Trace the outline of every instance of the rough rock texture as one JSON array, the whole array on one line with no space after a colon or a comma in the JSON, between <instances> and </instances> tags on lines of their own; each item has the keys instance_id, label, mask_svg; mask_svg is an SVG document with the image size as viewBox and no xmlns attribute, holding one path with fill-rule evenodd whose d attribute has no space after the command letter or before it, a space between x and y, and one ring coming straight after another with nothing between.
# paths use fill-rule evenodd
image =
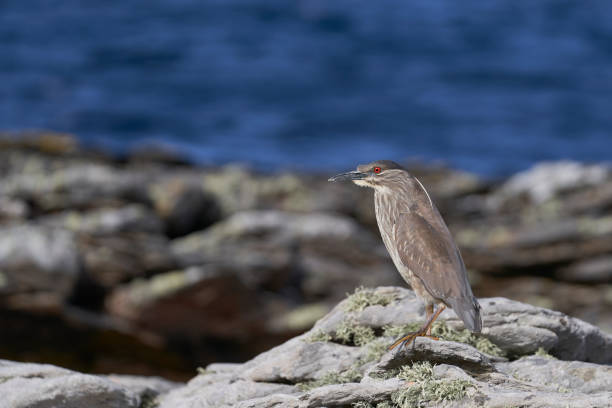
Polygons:
<instances>
[{"instance_id":1,"label":"rough rock texture","mask_svg":"<svg viewBox=\"0 0 612 408\"><path fill-rule=\"evenodd\" d=\"M101 377L83 374L49 365L17 363L4 360L0 360L0 408L45 408L49 407L80 408L84 407L95 408L136 408L140 406L141 399L139 395L113 381Z\"/></svg>"},{"instance_id":2,"label":"rough rock texture","mask_svg":"<svg viewBox=\"0 0 612 408\"><path fill-rule=\"evenodd\" d=\"M488 354L461 342L418 338L413 345L398 351L385 351L394 338L385 336L390 327L412 323L397 310L424 319L422 308L414 300L414 293L398 288L380 288L356 293L340 303L311 330L243 364L235 365L214 364L185 386L158 397L160 408L207 407L394 407L401 408L417 406L490 407L516 406L527 407L569 406L576 407L609 407L612 397L612 361L612 337L588 324L560 313L499 298L482 300L484 323L483 335L490 339L514 360ZM338 335L348 325L353 328L362 327L372 329L373 336L358 347L356 334L345 346ZM445 312L440 317L461 333L461 328L452 312ZM534 356L532 350L524 347L529 342L540 348ZM583 360L595 360L602 364L587 363ZM521 348L513 346L512 342L521 342Z\"/></svg>"}]
</instances>

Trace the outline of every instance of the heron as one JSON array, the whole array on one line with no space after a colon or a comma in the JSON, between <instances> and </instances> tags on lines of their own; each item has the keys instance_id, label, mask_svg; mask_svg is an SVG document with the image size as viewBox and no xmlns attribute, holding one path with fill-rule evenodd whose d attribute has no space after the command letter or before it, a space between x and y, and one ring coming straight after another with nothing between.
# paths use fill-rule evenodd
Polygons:
<instances>
[{"instance_id":1,"label":"heron","mask_svg":"<svg viewBox=\"0 0 612 408\"><path fill-rule=\"evenodd\" d=\"M446 224L423 184L400 165L390 160L382 160L357 166L357 170L339 174L329 179L331 182L349 180L360 186L374 189L375 214L380 233L385 246L402 278L410 285L416 294L425 304L426 322L418 331L406 334L393 343L389 349L410 344L418 336L432 337L431 332L432 324L447 307L451 308L463 322L466 328L473 332L479 333L482 327L481 308L471 289L461 254Z\"/></svg>"}]
</instances>

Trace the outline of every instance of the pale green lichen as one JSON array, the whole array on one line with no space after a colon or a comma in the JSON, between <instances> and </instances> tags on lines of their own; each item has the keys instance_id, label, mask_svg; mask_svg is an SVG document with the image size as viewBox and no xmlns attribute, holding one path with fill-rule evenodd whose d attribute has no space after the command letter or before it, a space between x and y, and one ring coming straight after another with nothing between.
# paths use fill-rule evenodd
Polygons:
<instances>
[{"instance_id":1,"label":"pale green lichen","mask_svg":"<svg viewBox=\"0 0 612 408\"><path fill-rule=\"evenodd\" d=\"M348 297L345 302L344 309L348 312L359 312L370 306L377 305L386 306L395 300L396 296L393 294L380 293L373 289L362 287L358 287L353 294L347 294Z\"/></svg>"},{"instance_id":2,"label":"pale green lichen","mask_svg":"<svg viewBox=\"0 0 612 408\"><path fill-rule=\"evenodd\" d=\"M399 408L419 407L425 402L440 402L460 400L466 396L467 389L473 386L468 380L452 380L436 379L434 376L433 366L428 362L422 362L420 363L415 363L411 366L405 366L401 368L397 377L409 382L409 386L405 389L393 393L391 397L392 402Z\"/></svg>"},{"instance_id":3,"label":"pale green lichen","mask_svg":"<svg viewBox=\"0 0 612 408\"><path fill-rule=\"evenodd\" d=\"M335 331L334 339L345 344L353 344L357 346L362 346L367 344L376 339L374 330L370 327L356 324L348 320L346 320L339 324Z\"/></svg>"},{"instance_id":4,"label":"pale green lichen","mask_svg":"<svg viewBox=\"0 0 612 408\"><path fill-rule=\"evenodd\" d=\"M422 327L422 323L414 322L409 324L403 325L389 325L383 326L383 336L397 338L405 335L408 333L416 332L418 330Z\"/></svg>"},{"instance_id":5,"label":"pale green lichen","mask_svg":"<svg viewBox=\"0 0 612 408\"><path fill-rule=\"evenodd\" d=\"M198 375L205 375L213 373L211 371L206 369L202 367L197 367L197 371Z\"/></svg>"},{"instance_id":6,"label":"pale green lichen","mask_svg":"<svg viewBox=\"0 0 612 408\"><path fill-rule=\"evenodd\" d=\"M404 366L399 369L393 370L393 375L407 382L407 387L395 392L391 395L391 402L387 401L375 404L365 401L361 401L353 405L353 407L360 408L404 408L421 407L424 403L431 402L439 403L442 402L459 400L465 397L467 393L467 389L474 386L468 380L454 380L436 379L434 375L434 367L428 362L418 362L408 366Z\"/></svg>"},{"instance_id":7,"label":"pale green lichen","mask_svg":"<svg viewBox=\"0 0 612 408\"><path fill-rule=\"evenodd\" d=\"M354 367L352 367L347 370L342 372L332 371L327 373L320 378L315 380L304 382L297 383L296 386L299 390L304 391L308 391L312 389L327 385L334 384L339 384L355 382L359 382L362 377L362 373Z\"/></svg>"},{"instance_id":8,"label":"pale green lichen","mask_svg":"<svg viewBox=\"0 0 612 408\"><path fill-rule=\"evenodd\" d=\"M539 347L537 351L534 354L534 355L547 358L554 359L555 357L548 353L548 351L542 347Z\"/></svg>"},{"instance_id":9,"label":"pale green lichen","mask_svg":"<svg viewBox=\"0 0 612 408\"><path fill-rule=\"evenodd\" d=\"M427 361L422 362L416 362L409 366L402 366L399 371L397 377L403 380L411 382L421 382L433 380L434 374L433 367L431 363Z\"/></svg>"},{"instance_id":10,"label":"pale green lichen","mask_svg":"<svg viewBox=\"0 0 612 408\"><path fill-rule=\"evenodd\" d=\"M306 339L306 341L310 343L319 342L327 342L332 340L333 339L331 335L327 333L320 329L315 329Z\"/></svg>"},{"instance_id":11,"label":"pale green lichen","mask_svg":"<svg viewBox=\"0 0 612 408\"><path fill-rule=\"evenodd\" d=\"M379 338L365 345L365 350L362 363L365 364L374 361L378 361L388 350L389 344L383 339Z\"/></svg>"}]
</instances>

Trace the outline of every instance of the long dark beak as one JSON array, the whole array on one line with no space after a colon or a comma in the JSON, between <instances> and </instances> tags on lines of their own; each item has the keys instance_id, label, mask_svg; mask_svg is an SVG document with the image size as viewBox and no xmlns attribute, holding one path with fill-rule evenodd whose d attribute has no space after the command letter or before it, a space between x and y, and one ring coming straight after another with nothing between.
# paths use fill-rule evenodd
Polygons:
<instances>
[{"instance_id":1,"label":"long dark beak","mask_svg":"<svg viewBox=\"0 0 612 408\"><path fill-rule=\"evenodd\" d=\"M363 179L367 177L367 174L365 173L360 172L356 171L350 171L352 172L348 172L340 174L339 174L328 179L328 181L332 182L348 180L359 180Z\"/></svg>"}]
</instances>

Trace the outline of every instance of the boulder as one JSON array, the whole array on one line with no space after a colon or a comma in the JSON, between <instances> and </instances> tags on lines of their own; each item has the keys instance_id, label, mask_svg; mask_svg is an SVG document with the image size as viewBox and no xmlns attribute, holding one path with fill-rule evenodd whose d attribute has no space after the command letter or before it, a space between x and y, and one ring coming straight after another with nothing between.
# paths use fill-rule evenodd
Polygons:
<instances>
[{"instance_id":1,"label":"boulder","mask_svg":"<svg viewBox=\"0 0 612 408\"><path fill-rule=\"evenodd\" d=\"M192 181L187 177L178 176L159 181L151 185L150 193L156 212L164 222L166 235L172 238L186 235L194 231L203 229L221 219L221 210L214 196L204 190L201 182L197 184L197 179Z\"/></svg>"},{"instance_id":2,"label":"boulder","mask_svg":"<svg viewBox=\"0 0 612 408\"><path fill-rule=\"evenodd\" d=\"M422 307L416 303L414 294L409 290L396 288L361 289L339 304L310 331L266 352L243 364L212 364L187 385L158 398L160 408L207 407L318 407L401 408L411 406L493 407L519 405L526 407L554 406L567 404L578 407L607 406L612 398L612 371L609 366L612 337L585 323L557 312L503 299L482 299L484 322L483 336L478 336L463 330L457 318L449 311L441 314L444 330L435 325L434 331L447 339L438 341L427 338L417 338L413 344L399 350L387 351L387 346L393 342L392 333L400 333L422 320ZM417 318L410 322L397 309ZM530 341L540 348L535 350L525 347ZM580 361L597 360L600 364Z\"/></svg>"}]
</instances>

